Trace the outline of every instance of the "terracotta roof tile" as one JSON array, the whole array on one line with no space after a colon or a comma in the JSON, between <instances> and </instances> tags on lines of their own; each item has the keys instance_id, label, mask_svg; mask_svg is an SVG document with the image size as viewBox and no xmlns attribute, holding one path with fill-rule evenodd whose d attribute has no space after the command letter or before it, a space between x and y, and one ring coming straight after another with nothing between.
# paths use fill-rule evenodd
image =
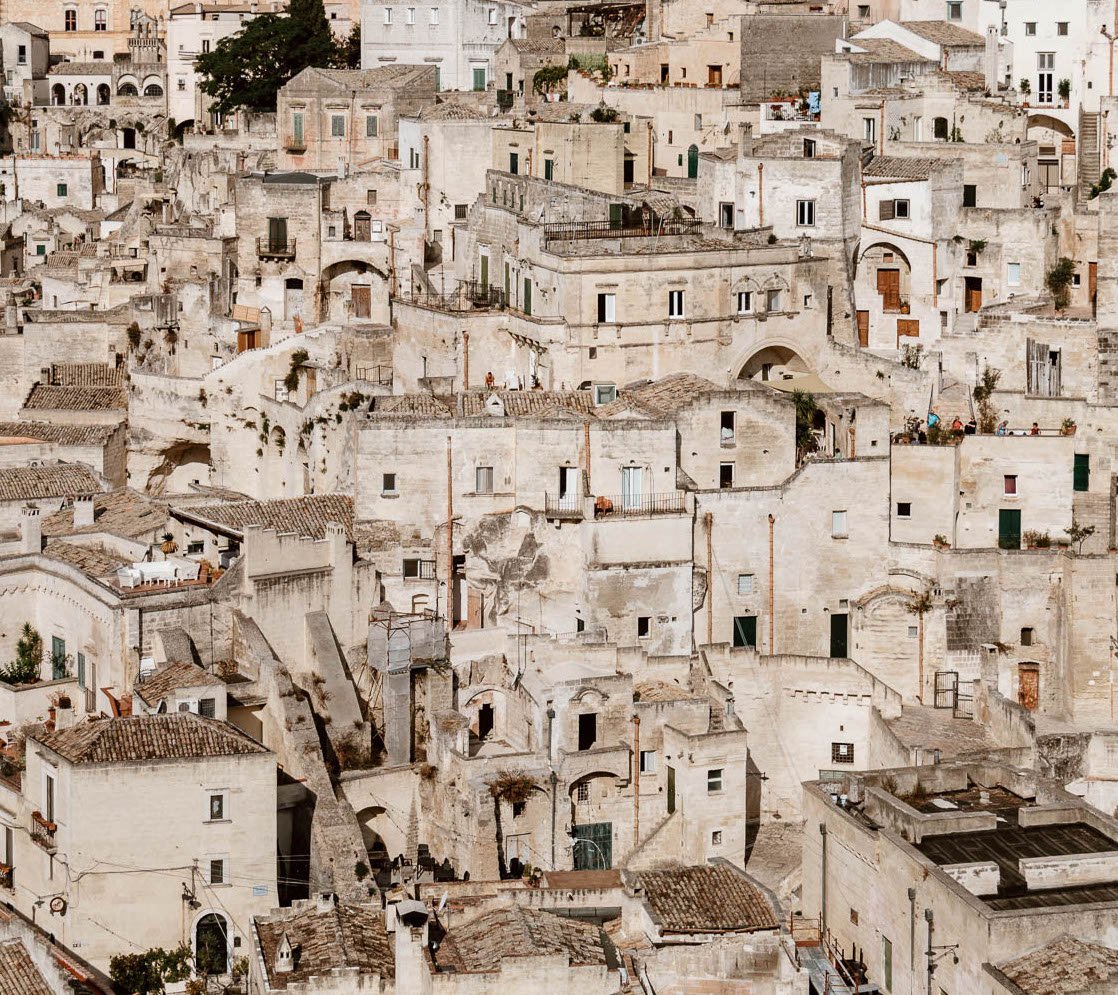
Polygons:
<instances>
[{"instance_id":1,"label":"terracotta roof tile","mask_svg":"<svg viewBox=\"0 0 1118 995\"><path fill-rule=\"evenodd\" d=\"M890 156L874 156L863 169L863 174L868 177L926 180L942 163L937 160Z\"/></svg>"},{"instance_id":2,"label":"terracotta roof tile","mask_svg":"<svg viewBox=\"0 0 1118 995\"><path fill-rule=\"evenodd\" d=\"M901 26L911 32L936 44L949 47L985 47L985 38L979 34L943 20L914 20L902 22Z\"/></svg>"},{"instance_id":3,"label":"terracotta roof tile","mask_svg":"<svg viewBox=\"0 0 1118 995\"><path fill-rule=\"evenodd\" d=\"M103 387L124 385L124 371L123 367L100 363L62 363L51 365L51 384L59 386Z\"/></svg>"},{"instance_id":4,"label":"terracotta roof tile","mask_svg":"<svg viewBox=\"0 0 1118 995\"><path fill-rule=\"evenodd\" d=\"M664 933L746 932L776 928L778 924L772 907L764 893L743 874L723 865L701 865L668 867L632 874L631 884L643 890L643 897L654 919Z\"/></svg>"},{"instance_id":5,"label":"terracotta roof tile","mask_svg":"<svg viewBox=\"0 0 1118 995\"><path fill-rule=\"evenodd\" d=\"M267 749L228 723L205 718L191 712L160 715L98 719L36 737L40 743L75 764L132 763L166 759L190 759L268 753Z\"/></svg>"},{"instance_id":6,"label":"terracotta roof tile","mask_svg":"<svg viewBox=\"0 0 1118 995\"><path fill-rule=\"evenodd\" d=\"M45 978L35 965L22 941L15 939L0 942L0 991L7 995L54 995Z\"/></svg>"},{"instance_id":7,"label":"terracotta roof tile","mask_svg":"<svg viewBox=\"0 0 1118 995\"><path fill-rule=\"evenodd\" d=\"M25 410L57 410L98 411L127 410L127 396L123 387L94 387L62 386L35 384L24 404Z\"/></svg>"},{"instance_id":8,"label":"terracotta roof tile","mask_svg":"<svg viewBox=\"0 0 1118 995\"><path fill-rule=\"evenodd\" d=\"M353 505L351 497L339 494L324 494L296 498L265 501L247 501L223 504L194 505L177 509L177 513L227 528L243 535L245 528L255 526L274 529L282 533L292 533L317 539L324 538L327 522L336 522L344 526L348 537L352 538L353 526Z\"/></svg>"},{"instance_id":9,"label":"terracotta roof tile","mask_svg":"<svg viewBox=\"0 0 1118 995\"><path fill-rule=\"evenodd\" d=\"M73 509L64 509L44 518L42 524L43 535L59 537L79 534L106 533L143 541L151 541L166 531L168 508L166 503L154 500L131 489L123 489L94 495L94 524L76 529L73 524Z\"/></svg>"},{"instance_id":10,"label":"terracotta roof tile","mask_svg":"<svg viewBox=\"0 0 1118 995\"><path fill-rule=\"evenodd\" d=\"M100 485L91 470L83 464L59 463L33 467L15 467L0 469L0 502L66 497L92 493L100 490Z\"/></svg>"},{"instance_id":11,"label":"terracotta roof tile","mask_svg":"<svg viewBox=\"0 0 1118 995\"><path fill-rule=\"evenodd\" d=\"M1027 995L1071 995L1101 992L1105 983L1113 985L1118 976L1118 950L1085 941L1065 935L1036 950L1001 966L1000 970ZM1113 990L1107 985L1106 991Z\"/></svg>"},{"instance_id":12,"label":"terracotta roof tile","mask_svg":"<svg viewBox=\"0 0 1118 995\"><path fill-rule=\"evenodd\" d=\"M56 540L47 541L44 552L48 557L68 564L92 577L101 578L114 574L116 570L123 566L128 565L129 561L110 552L95 546L87 546Z\"/></svg>"},{"instance_id":13,"label":"terracotta roof tile","mask_svg":"<svg viewBox=\"0 0 1118 995\"><path fill-rule=\"evenodd\" d=\"M195 664L185 661L168 663L146 680L135 686L135 691L146 704L153 706L173 692L180 689L223 685L221 679L207 672Z\"/></svg>"},{"instance_id":14,"label":"terracotta roof tile","mask_svg":"<svg viewBox=\"0 0 1118 995\"><path fill-rule=\"evenodd\" d=\"M16 421L14 422L0 422L0 440L25 440L43 442L65 446L103 446L119 428L114 425L73 425L31 421Z\"/></svg>"}]
</instances>

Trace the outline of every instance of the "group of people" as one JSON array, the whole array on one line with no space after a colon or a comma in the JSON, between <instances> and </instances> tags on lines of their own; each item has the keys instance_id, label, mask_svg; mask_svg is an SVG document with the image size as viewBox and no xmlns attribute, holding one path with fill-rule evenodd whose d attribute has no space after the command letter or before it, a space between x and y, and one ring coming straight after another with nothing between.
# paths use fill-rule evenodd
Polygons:
<instances>
[{"instance_id":1,"label":"group of people","mask_svg":"<svg viewBox=\"0 0 1118 995\"><path fill-rule=\"evenodd\" d=\"M954 416L949 427L945 427L942 419L934 409L930 409L926 423L914 418L910 421L907 434L900 437L897 441L927 444L929 432L937 429L939 434L948 433L958 442L966 435L978 435L978 425L973 414L965 424L958 414ZM1029 430L1011 431L1008 427L1008 420L1003 420L997 426L994 433L998 436L1039 436L1041 432L1037 422L1033 422Z\"/></svg>"}]
</instances>

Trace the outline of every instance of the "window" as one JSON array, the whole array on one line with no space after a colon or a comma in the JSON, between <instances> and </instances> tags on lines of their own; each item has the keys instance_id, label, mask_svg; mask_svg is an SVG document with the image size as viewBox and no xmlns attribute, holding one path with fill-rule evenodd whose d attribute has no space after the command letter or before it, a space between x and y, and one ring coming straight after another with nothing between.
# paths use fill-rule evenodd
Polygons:
<instances>
[{"instance_id":1,"label":"window","mask_svg":"<svg viewBox=\"0 0 1118 995\"><path fill-rule=\"evenodd\" d=\"M596 742L596 713L586 713L578 715L578 751L584 751L591 749Z\"/></svg>"},{"instance_id":2,"label":"window","mask_svg":"<svg viewBox=\"0 0 1118 995\"><path fill-rule=\"evenodd\" d=\"M947 21L962 21L963 5L962 0L948 0L947 7Z\"/></svg>"},{"instance_id":3,"label":"window","mask_svg":"<svg viewBox=\"0 0 1118 995\"><path fill-rule=\"evenodd\" d=\"M735 462L721 462L719 468L719 485L721 489L731 489L734 485Z\"/></svg>"},{"instance_id":4,"label":"window","mask_svg":"<svg viewBox=\"0 0 1118 995\"><path fill-rule=\"evenodd\" d=\"M1009 495L1017 495L1017 475L1004 475L1003 481L1004 487L1004 494Z\"/></svg>"},{"instance_id":5,"label":"window","mask_svg":"<svg viewBox=\"0 0 1118 995\"><path fill-rule=\"evenodd\" d=\"M766 291L766 308L769 313L777 313L781 311L782 301L781 294L781 290L777 289Z\"/></svg>"},{"instance_id":6,"label":"window","mask_svg":"<svg viewBox=\"0 0 1118 995\"><path fill-rule=\"evenodd\" d=\"M899 219L908 219L910 216L910 202L906 199L899 199L894 201L894 205L895 217Z\"/></svg>"},{"instance_id":7,"label":"window","mask_svg":"<svg viewBox=\"0 0 1118 995\"><path fill-rule=\"evenodd\" d=\"M798 200L796 207L796 224L800 227L809 227L815 225L815 200Z\"/></svg>"},{"instance_id":8,"label":"window","mask_svg":"<svg viewBox=\"0 0 1118 995\"><path fill-rule=\"evenodd\" d=\"M1030 646L1034 645L1034 629L1031 627L1022 627L1020 631L1020 646Z\"/></svg>"},{"instance_id":9,"label":"window","mask_svg":"<svg viewBox=\"0 0 1118 995\"><path fill-rule=\"evenodd\" d=\"M397 494L397 478L395 473L384 473L382 476L382 494Z\"/></svg>"},{"instance_id":10,"label":"window","mask_svg":"<svg viewBox=\"0 0 1118 995\"><path fill-rule=\"evenodd\" d=\"M817 146L815 140L809 139L805 139L803 143L803 154L804 158L815 158Z\"/></svg>"},{"instance_id":11,"label":"window","mask_svg":"<svg viewBox=\"0 0 1118 995\"><path fill-rule=\"evenodd\" d=\"M1073 475L1073 490L1077 492L1086 492L1089 490L1090 468L1089 455L1085 454L1074 454Z\"/></svg>"},{"instance_id":12,"label":"window","mask_svg":"<svg viewBox=\"0 0 1118 995\"><path fill-rule=\"evenodd\" d=\"M78 652L76 656L76 665L77 671L76 675L79 688L84 689L87 687L86 680L86 661L84 653Z\"/></svg>"},{"instance_id":13,"label":"window","mask_svg":"<svg viewBox=\"0 0 1118 995\"><path fill-rule=\"evenodd\" d=\"M366 138L376 138L378 135L378 117L374 115L366 115L365 123L366 125Z\"/></svg>"},{"instance_id":14,"label":"window","mask_svg":"<svg viewBox=\"0 0 1118 995\"><path fill-rule=\"evenodd\" d=\"M187 555L200 555L204 553L205 543L201 540L189 542L187 546Z\"/></svg>"},{"instance_id":15,"label":"window","mask_svg":"<svg viewBox=\"0 0 1118 995\"><path fill-rule=\"evenodd\" d=\"M1069 22L1057 22L1057 36L1067 36L1069 33Z\"/></svg>"},{"instance_id":16,"label":"window","mask_svg":"<svg viewBox=\"0 0 1118 995\"><path fill-rule=\"evenodd\" d=\"M753 313L753 294L749 291L739 291L736 296L737 300L737 313L742 315Z\"/></svg>"},{"instance_id":17,"label":"window","mask_svg":"<svg viewBox=\"0 0 1118 995\"><path fill-rule=\"evenodd\" d=\"M211 39L202 39L202 54L208 54L211 50Z\"/></svg>"},{"instance_id":18,"label":"window","mask_svg":"<svg viewBox=\"0 0 1118 995\"><path fill-rule=\"evenodd\" d=\"M1037 22L1025 22L1025 35L1031 37L1036 35L1037 31Z\"/></svg>"},{"instance_id":19,"label":"window","mask_svg":"<svg viewBox=\"0 0 1118 995\"><path fill-rule=\"evenodd\" d=\"M736 648L744 648L748 647L757 648L757 618L754 614L746 616L735 616L733 620L732 646Z\"/></svg>"},{"instance_id":20,"label":"window","mask_svg":"<svg viewBox=\"0 0 1118 995\"><path fill-rule=\"evenodd\" d=\"M222 858L214 858L209 860L209 884L216 885L224 884L226 876L225 860Z\"/></svg>"},{"instance_id":21,"label":"window","mask_svg":"<svg viewBox=\"0 0 1118 995\"><path fill-rule=\"evenodd\" d=\"M40 243L36 245L36 256L46 256L47 247L44 243Z\"/></svg>"},{"instance_id":22,"label":"window","mask_svg":"<svg viewBox=\"0 0 1118 995\"><path fill-rule=\"evenodd\" d=\"M214 698L202 698L199 702L198 714L203 717L208 718L216 718L216 703Z\"/></svg>"},{"instance_id":23,"label":"window","mask_svg":"<svg viewBox=\"0 0 1118 995\"><path fill-rule=\"evenodd\" d=\"M732 411L722 411L720 415L720 441L723 443L733 442L735 438L736 426L736 414Z\"/></svg>"},{"instance_id":24,"label":"window","mask_svg":"<svg viewBox=\"0 0 1118 995\"><path fill-rule=\"evenodd\" d=\"M410 7L406 9L406 24L411 25L415 24L415 7Z\"/></svg>"},{"instance_id":25,"label":"window","mask_svg":"<svg viewBox=\"0 0 1118 995\"><path fill-rule=\"evenodd\" d=\"M64 32L75 32L77 29L77 11L72 9L67 9L64 14Z\"/></svg>"},{"instance_id":26,"label":"window","mask_svg":"<svg viewBox=\"0 0 1118 995\"><path fill-rule=\"evenodd\" d=\"M976 185L972 184L963 184L963 207L976 207Z\"/></svg>"},{"instance_id":27,"label":"window","mask_svg":"<svg viewBox=\"0 0 1118 995\"><path fill-rule=\"evenodd\" d=\"M731 202L723 202L719 204L719 227L726 229L732 229L734 226L734 204Z\"/></svg>"},{"instance_id":28,"label":"window","mask_svg":"<svg viewBox=\"0 0 1118 995\"><path fill-rule=\"evenodd\" d=\"M496 25L498 22L498 13L495 7L488 10L488 23L491 25Z\"/></svg>"},{"instance_id":29,"label":"window","mask_svg":"<svg viewBox=\"0 0 1118 995\"><path fill-rule=\"evenodd\" d=\"M598 323L615 323L615 306L616 298L614 293L599 293L597 296L597 317Z\"/></svg>"},{"instance_id":30,"label":"window","mask_svg":"<svg viewBox=\"0 0 1118 995\"><path fill-rule=\"evenodd\" d=\"M486 69L483 67L476 67L472 69L472 89L475 91L484 91L486 88Z\"/></svg>"},{"instance_id":31,"label":"window","mask_svg":"<svg viewBox=\"0 0 1118 995\"><path fill-rule=\"evenodd\" d=\"M838 538L845 538L848 534L847 510L837 510L832 512L832 536Z\"/></svg>"},{"instance_id":32,"label":"window","mask_svg":"<svg viewBox=\"0 0 1118 995\"><path fill-rule=\"evenodd\" d=\"M554 180L554 171L555 161L549 158L545 158L544 163L544 180Z\"/></svg>"},{"instance_id":33,"label":"window","mask_svg":"<svg viewBox=\"0 0 1118 995\"><path fill-rule=\"evenodd\" d=\"M44 790L42 814L47 821L53 823L55 820L55 784L54 777L49 774L44 774Z\"/></svg>"},{"instance_id":34,"label":"window","mask_svg":"<svg viewBox=\"0 0 1118 995\"><path fill-rule=\"evenodd\" d=\"M737 589L739 595L749 595L753 593L754 587L754 574L739 574L737 580Z\"/></svg>"},{"instance_id":35,"label":"window","mask_svg":"<svg viewBox=\"0 0 1118 995\"><path fill-rule=\"evenodd\" d=\"M713 830L711 834L711 842L712 846L721 846L722 842L723 834L722 830Z\"/></svg>"},{"instance_id":36,"label":"window","mask_svg":"<svg viewBox=\"0 0 1118 995\"><path fill-rule=\"evenodd\" d=\"M936 141L947 141L949 137L949 124L947 118L943 117L936 117L933 121L933 136Z\"/></svg>"},{"instance_id":37,"label":"window","mask_svg":"<svg viewBox=\"0 0 1118 995\"><path fill-rule=\"evenodd\" d=\"M646 774L656 773L656 751L650 750L641 750L639 756L639 773Z\"/></svg>"},{"instance_id":38,"label":"window","mask_svg":"<svg viewBox=\"0 0 1118 995\"><path fill-rule=\"evenodd\" d=\"M650 634L651 616L637 616L637 634L638 638L647 638Z\"/></svg>"},{"instance_id":39,"label":"window","mask_svg":"<svg viewBox=\"0 0 1118 995\"><path fill-rule=\"evenodd\" d=\"M512 814L514 818L518 818L523 815L525 808L525 802L514 802L512 805Z\"/></svg>"},{"instance_id":40,"label":"window","mask_svg":"<svg viewBox=\"0 0 1118 995\"><path fill-rule=\"evenodd\" d=\"M578 784L576 790L576 797L577 801L584 802L589 801L589 781L583 781Z\"/></svg>"},{"instance_id":41,"label":"window","mask_svg":"<svg viewBox=\"0 0 1118 995\"><path fill-rule=\"evenodd\" d=\"M519 153L509 153L509 172L514 175L518 174L519 158Z\"/></svg>"},{"instance_id":42,"label":"window","mask_svg":"<svg viewBox=\"0 0 1118 995\"><path fill-rule=\"evenodd\" d=\"M865 117L863 121L864 139L867 144L874 144L876 141L876 119L872 117Z\"/></svg>"},{"instance_id":43,"label":"window","mask_svg":"<svg viewBox=\"0 0 1118 995\"><path fill-rule=\"evenodd\" d=\"M342 115L331 115L331 137L345 137L345 117Z\"/></svg>"},{"instance_id":44,"label":"window","mask_svg":"<svg viewBox=\"0 0 1118 995\"><path fill-rule=\"evenodd\" d=\"M977 253L969 250L966 254L966 260L965 265L972 268L977 266Z\"/></svg>"},{"instance_id":45,"label":"window","mask_svg":"<svg viewBox=\"0 0 1118 995\"><path fill-rule=\"evenodd\" d=\"M481 494L488 494L493 493L493 466L478 466L475 470L475 492Z\"/></svg>"},{"instance_id":46,"label":"window","mask_svg":"<svg viewBox=\"0 0 1118 995\"><path fill-rule=\"evenodd\" d=\"M438 7L430 9L430 25L439 25L440 12Z\"/></svg>"},{"instance_id":47,"label":"window","mask_svg":"<svg viewBox=\"0 0 1118 995\"><path fill-rule=\"evenodd\" d=\"M722 791L723 787L723 769L717 768L707 770L707 789L708 793L717 793Z\"/></svg>"},{"instance_id":48,"label":"window","mask_svg":"<svg viewBox=\"0 0 1118 995\"><path fill-rule=\"evenodd\" d=\"M209 796L209 821L216 821L224 820L225 816L225 796L221 793L214 793Z\"/></svg>"},{"instance_id":49,"label":"window","mask_svg":"<svg viewBox=\"0 0 1118 995\"><path fill-rule=\"evenodd\" d=\"M63 197L67 196L68 192L68 185L65 183L58 183L56 186L56 193L58 197Z\"/></svg>"},{"instance_id":50,"label":"window","mask_svg":"<svg viewBox=\"0 0 1118 995\"><path fill-rule=\"evenodd\" d=\"M897 502L897 516L901 518L911 518L911 502Z\"/></svg>"},{"instance_id":51,"label":"window","mask_svg":"<svg viewBox=\"0 0 1118 995\"><path fill-rule=\"evenodd\" d=\"M854 764L854 745L851 743L843 743L833 742L831 746L831 759L833 763Z\"/></svg>"},{"instance_id":52,"label":"window","mask_svg":"<svg viewBox=\"0 0 1118 995\"><path fill-rule=\"evenodd\" d=\"M1053 99L1053 92L1055 53L1049 52L1042 52L1037 55L1038 74L1037 79L1036 94L1037 104L1050 104Z\"/></svg>"},{"instance_id":53,"label":"window","mask_svg":"<svg viewBox=\"0 0 1118 995\"><path fill-rule=\"evenodd\" d=\"M367 205L372 206L377 204L377 189L368 189L366 197Z\"/></svg>"},{"instance_id":54,"label":"window","mask_svg":"<svg viewBox=\"0 0 1118 995\"><path fill-rule=\"evenodd\" d=\"M859 915L856 909L855 910L852 906L849 911L849 916L851 924L858 925L859 921Z\"/></svg>"},{"instance_id":55,"label":"window","mask_svg":"<svg viewBox=\"0 0 1118 995\"><path fill-rule=\"evenodd\" d=\"M468 214L468 204L454 204L454 218L456 221L467 220Z\"/></svg>"},{"instance_id":56,"label":"window","mask_svg":"<svg viewBox=\"0 0 1118 995\"><path fill-rule=\"evenodd\" d=\"M668 294L668 318L684 318L684 290L671 290Z\"/></svg>"},{"instance_id":57,"label":"window","mask_svg":"<svg viewBox=\"0 0 1118 995\"><path fill-rule=\"evenodd\" d=\"M701 114L694 114L694 130L701 131L703 126Z\"/></svg>"},{"instance_id":58,"label":"window","mask_svg":"<svg viewBox=\"0 0 1118 995\"><path fill-rule=\"evenodd\" d=\"M1012 287L1020 286L1021 282L1021 263L1007 263L1007 284Z\"/></svg>"},{"instance_id":59,"label":"window","mask_svg":"<svg viewBox=\"0 0 1118 995\"><path fill-rule=\"evenodd\" d=\"M392 11L392 7L385 7L383 11L383 23L390 26L393 22Z\"/></svg>"}]
</instances>

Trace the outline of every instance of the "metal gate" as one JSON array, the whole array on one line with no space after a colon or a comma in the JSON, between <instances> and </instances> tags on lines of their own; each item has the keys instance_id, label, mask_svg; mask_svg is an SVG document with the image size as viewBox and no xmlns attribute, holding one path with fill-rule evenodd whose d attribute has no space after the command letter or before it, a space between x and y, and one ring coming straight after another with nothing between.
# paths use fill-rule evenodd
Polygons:
<instances>
[{"instance_id":1,"label":"metal gate","mask_svg":"<svg viewBox=\"0 0 1118 995\"><path fill-rule=\"evenodd\" d=\"M934 675L934 708L955 709L958 693L958 672L952 671L937 671Z\"/></svg>"}]
</instances>

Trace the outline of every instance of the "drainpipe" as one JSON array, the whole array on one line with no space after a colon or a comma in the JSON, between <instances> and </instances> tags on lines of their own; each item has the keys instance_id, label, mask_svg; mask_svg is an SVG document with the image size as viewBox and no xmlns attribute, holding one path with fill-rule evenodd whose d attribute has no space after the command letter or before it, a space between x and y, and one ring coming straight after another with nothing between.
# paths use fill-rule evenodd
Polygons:
<instances>
[{"instance_id":1,"label":"drainpipe","mask_svg":"<svg viewBox=\"0 0 1118 995\"><path fill-rule=\"evenodd\" d=\"M639 798L640 780L640 718L638 714L634 714L632 720L634 728L633 739L634 774L633 778L634 790L633 819L633 847L634 853L640 842Z\"/></svg>"},{"instance_id":2,"label":"drainpipe","mask_svg":"<svg viewBox=\"0 0 1118 995\"><path fill-rule=\"evenodd\" d=\"M591 482L591 458L590 435L590 423L588 421L584 423L584 469L586 481L586 496L592 495Z\"/></svg>"},{"instance_id":3,"label":"drainpipe","mask_svg":"<svg viewBox=\"0 0 1118 995\"><path fill-rule=\"evenodd\" d=\"M556 865L556 828L557 806L557 789L558 777L553 769L550 775L551 791L551 858L552 870ZM551 725L556 712L550 708L547 713L549 722L549 742Z\"/></svg>"},{"instance_id":4,"label":"drainpipe","mask_svg":"<svg viewBox=\"0 0 1118 995\"><path fill-rule=\"evenodd\" d=\"M763 183L763 175L764 163L758 163L758 195L759 217L759 223L758 227L764 227Z\"/></svg>"},{"instance_id":5,"label":"drainpipe","mask_svg":"<svg viewBox=\"0 0 1118 995\"><path fill-rule=\"evenodd\" d=\"M915 982L915 973L914 969L915 961L915 928L916 920L915 911L916 889L913 887L909 887L907 893L910 905L910 956L909 963L910 989L911 995L916 995Z\"/></svg>"},{"instance_id":6,"label":"drainpipe","mask_svg":"<svg viewBox=\"0 0 1118 995\"><path fill-rule=\"evenodd\" d=\"M424 133L423 140L423 201L424 223L424 238L427 239L430 227L429 220L429 136Z\"/></svg>"},{"instance_id":7,"label":"drainpipe","mask_svg":"<svg viewBox=\"0 0 1118 995\"><path fill-rule=\"evenodd\" d=\"M863 173L861 184L862 188L863 212L863 220L868 220L867 215L868 208L867 205L867 182Z\"/></svg>"},{"instance_id":8,"label":"drainpipe","mask_svg":"<svg viewBox=\"0 0 1118 995\"><path fill-rule=\"evenodd\" d=\"M647 184L651 189L653 173L653 157L654 153L653 144L653 124L651 120L647 124L648 151L647 156L647 168L648 182Z\"/></svg>"},{"instance_id":9,"label":"drainpipe","mask_svg":"<svg viewBox=\"0 0 1118 995\"><path fill-rule=\"evenodd\" d=\"M705 518L706 532L707 606L707 645L711 645L713 641L713 583L712 560L712 542L713 516L712 512L707 512Z\"/></svg>"},{"instance_id":10,"label":"drainpipe","mask_svg":"<svg viewBox=\"0 0 1118 995\"><path fill-rule=\"evenodd\" d=\"M932 288L933 304L934 308L938 306L938 243L933 242L932 251L932 257L933 279Z\"/></svg>"},{"instance_id":11,"label":"drainpipe","mask_svg":"<svg viewBox=\"0 0 1118 995\"><path fill-rule=\"evenodd\" d=\"M827 827L825 823L819 823L819 830L821 837L821 901L820 924L820 936L825 939L827 915Z\"/></svg>"},{"instance_id":12,"label":"drainpipe","mask_svg":"<svg viewBox=\"0 0 1118 995\"><path fill-rule=\"evenodd\" d=\"M933 977L935 966L933 957L934 957L933 939L934 933L934 914L932 909L926 907L924 914L928 927L927 956L927 961L928 995L932 995Z\"/></svg>"},{"instance_id":13,"label":"drainpipe","mask_svg":"<svg viewBox=\"0 0 1118 995\"><path fill-rule=\"evenodd\" d=\"M470 385L469 372L469 331L463 330L462 335L464 359L463 386L463 391L468 391Z\"/></svg>"},{"instance_id":14,"label":"drainpipe","mask_svg":"<svg viewBox=\"0 0 1118 995\"><path fill-rule=\"evenodd\" d=\"M395 237L396 229L390 225L388 226L389 236L389 244L390 296L395 297L397 293L396 266L395 265Z\"/></svg>"},{"instance_id":15,"label":"drainpipe","mask_svg":"<svg viewBox=\"0 0 1118 995\"><path fill-rule=\"evenodd\" d=\"M771 513L768 517L769 531L769 655L775 655L774 634L774 532L775 518Z\"/></svg>"},{"instance_id":16,"label":"drainpipe","mask_svg":"<svg viewBox=\"0 0 1118 995\"><path fill-rule=\"evenodd\" d=\"M452 440L452 436L448 435L446 446L447 508L447 590L446 605L448 632L452 624L454 612L454 567L453 544L454 529L453 514Z\"/></svg>"},{"instance_id":17,"label":"drainpipe","mask_svg":"<svg viewBox=\"0 0 1118 995\"><path fill-rule=\"evenodd\" d=\"M878 136L878 154L883 155L884 132L885 116L885 107L884 102L882 102L879 113L880 126Z\"/></svg>"}]
</instances>

